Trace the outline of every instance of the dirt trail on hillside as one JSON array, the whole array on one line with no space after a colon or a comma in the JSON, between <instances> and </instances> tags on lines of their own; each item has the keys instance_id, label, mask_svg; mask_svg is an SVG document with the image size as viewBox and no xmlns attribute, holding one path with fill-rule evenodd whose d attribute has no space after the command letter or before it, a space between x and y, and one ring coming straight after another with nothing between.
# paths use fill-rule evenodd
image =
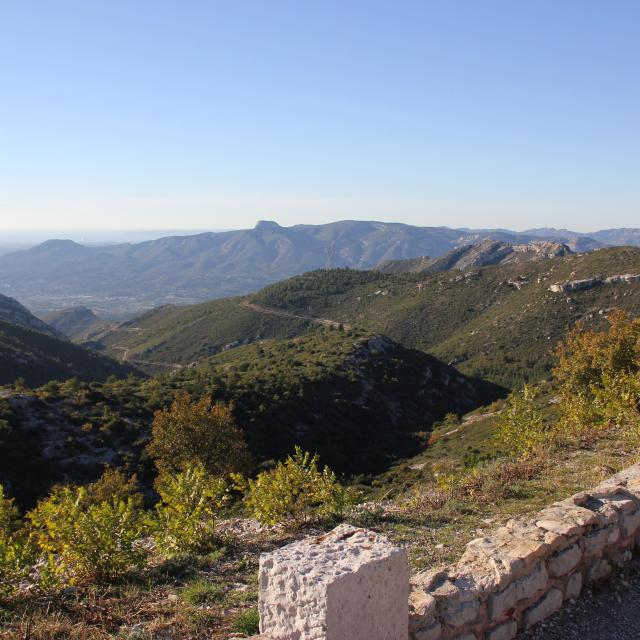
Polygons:
<instances>
[{"instance_id":1,"label":"dirt trail on hillside","mask_svg":"<svg viewBox=\"0 0 640 640\"><path fill-rule=\"evenodd\" d=\"M321 318L296 314L273 308L254 304L247 301L242 301L241 306L263 314L289 318L309 321L315 324L337 328L341 326L347 330L351 330L351 325L324 318Z\"/></svg>"},{"instance_id":2,"label":"dirt trail on hillside","mask_svg":"<svg viewBox=\"0 0 640 640\"><path fill-rule=\"evenodd\" d=\"M121 361L124 363L137 364L141 365L154 366L166 367L176 371L183 369L185 365L155 361L149 361L138 359L129 358L129 348L119 346L115 346L112 348L123 352Z\"/></svg>"}]
</instances>

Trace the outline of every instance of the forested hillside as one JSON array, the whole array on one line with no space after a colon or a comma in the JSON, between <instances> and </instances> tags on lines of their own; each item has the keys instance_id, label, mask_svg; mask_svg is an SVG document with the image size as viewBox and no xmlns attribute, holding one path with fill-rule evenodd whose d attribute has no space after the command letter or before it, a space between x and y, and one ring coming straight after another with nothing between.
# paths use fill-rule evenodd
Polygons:
<instances>
[{"instance_id":1,"label":"forested hillside","mask_svg":"<svg viewBox=\"0 0 640 640\"><path fill-rule=\"evenodd\" d=\"M550 290L551 285L628 274L640 274L640 249L620 248L527 263L492 266L465 272L447 271L434 274L382 274L377 278L348 271L316 271L270 286L250 298L256 304L293 313L303 313L357 326L388 335L402 344L428 352L456 365L462 371L515 389L526 381L534 381L546 376L553 360L551 353L555 344L577 320L597 325L611 308L619 308L635 314L640 313L640 283L632 280L575 287L567 292Z\"/></svg>"},{"instance_id":2,"label":"forested hillside","mask_svg":"<svg viewBox=\"0 0 640 640\"><path fill-rule=\"evenodd\" d=\"M386 468L389 464L422 448L433 423L449 413L462 414L496 399L505 392L497 386L464 376L451 367L419 351L404 348L385 337L326 328L292 340L272 340L227 351L203 362L200 366L148 380L132 379L101 384L72 381L61 385L52 383L34 393L6 393L4 418L13 428L4 454L6 463L0 483L12 486L16 495L33 499L34 488L65 478L86 482L97 477L106 463L137 473L141 479L150 477L141 448L147 443L152 411L168 404L178 390L186 390L196 397L211 395L214 399L234 402L234 413L256 462L278 459L298 445L317 452L340 473L372 475ZM24 468L19 460L27 447L34 463ZM24 470L39 482L24 480Z\"/></svg>"},{"instance_id":3,"label":"forested hillside","mask_svg":"<svg viewBox=\"0 0 640 640\"><path fill-rule=\"evenodd\" d=\"M51 380L63 380L75 377L86 380L103 380L112 375L123 377L136 372L133 367L116 361L108 357L46 334L6 322L0 321L0 384L12 383L20 377L27 384L33 386L41 385Z\"/></svg>"},{"instance_id":4,"label":"forested hillside","mask_svg":"<svg viewBox=\"0 0 640 640\"><path fill-rule=\"evenodd\" d=\"M419 349L455 364L461 371L511 388L546 376L552 361L551 351L559 338L579 319L592 324L601 321L608 309L619 308L640 313L640 283L632 282L609 283L565 292L549 290L553 285L598 277L604 278L624 274L640 274L640 249L622 248L529 262L491 266L465 271L445 271L437 273L385 273L342 269L311 272L270 286L248 298L231 298L188 307L165 307L128 322L100 340L112 357L124 357L149 371L166 371L198 361L226 349L272 337L290 337L312 331L321 320L387 335L404 346Z\"/></svg>"}]
</instances>

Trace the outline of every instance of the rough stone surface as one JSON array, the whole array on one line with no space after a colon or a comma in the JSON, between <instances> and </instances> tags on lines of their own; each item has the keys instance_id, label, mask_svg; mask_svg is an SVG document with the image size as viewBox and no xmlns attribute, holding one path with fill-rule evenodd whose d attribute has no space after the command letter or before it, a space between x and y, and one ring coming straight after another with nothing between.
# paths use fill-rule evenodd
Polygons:
<instances>
[{"instance_id":1,"label":"rough stone surface","mask_svg":"<svg viewBox=\"0 0 640 640\"><path fill-rule=\"evenodd\" d=\"M596 582L602 580L606 578L610 575L612 570L611 565L608 561L604 559L600 559L593 564L588 573L588 578L589 582Z\"/></svg>"},{"instance_id":2,"label":"rough stone surface","mask_svg":"<svg viewBox=\"0 0 640 640\"><path fill-rule=\"evenodd\" d=\"M298 640L407 640L409 575L405 551L390 544L387 539L372 532L346 525L341 525L328 534L295 542L260 558L259 591L260 632L276 639L291 637Z\"/></svg>"},{"instance_id":3,"label":"rough stone surface","mask_svg":"<svg viewBox=\"0 0 640 640\"><path fill-rule=\"evenodd\" d=\"M564 598L562 591L558 589L551 589L539 602L528 610L525 614L525 627L529 628L541 621L559 609L562 605Z\"/></svg>"},{"instance_id":4,"label":"rough stone surface","mask_svg":"<svg viewBox=\"0 0 640 640\"><path fill-rule=\"evenodd\" d=\"M410 631L420 630L433 620L436 612L436 601L434 597L418 588L413 588L409 598L409 627Z\"/></svg>"},{"instance_id":5,"label":"rough stone surface","mask_svg":"<svg viewBox=\"0 0 640 640\"><path fill-rule=\"evenodd\" d=\"M571 572L578 564L582 557L582 552L578 544L575 544L565 550L557 553L549 559L548 567L550 577L556 577L565 575Z\"/></svg>"},{"instance_id":6,"label":"rough stone surface","mask_svg":"<svg viewBox=\"0 0 640 640\"><path fill-rule=\"evenodd\" d=\"M298 542L261 558L259 605L262 631L269 640L401 640L453 640L512 640L522 628L529 629L560 608L566 600L569 607L584 593L589 598L589 583L601 581L633 564L632 550L640 550L640 465L635 465L593 488L553 504L528 519L519 518L510 521L489 535L470 542L458 563L412 576L410 586L405 554L377 534L344 525L327 535Z\"/></svg>"},{"instance_id":7,"label":"rough stone surface","mask_svg":"<svg viewBox=\"0 0 640 640\"><path fill-rule=\"evenodd\" d=\"M520 600L531 598L539 592L546 588L548 581L548 574L546 569L541 562L531 574L523 577L514 582L502 592L494 594L491 598L490 603L491 618L494 622L500 620L510 612Z\"/></svg>"},{"instance_id":8,"label":"rough stone surface","mask_svg":"<svg viewBox=\"0 0 640 640\"><path fill-rule=\"evenodd\" d=\"M599 554L603 551L605 547L617 541L619 537L619 529L614 525L610 525L610 526L585 536L585 557L594 556Z\"/></svg>"},{"instance_id":9,"label":"rough stone surface","mask_svg":"<svg viewBox=\"0 0 640 640\"><path fill-rule=\"evenodd\" d=\"M573 599L577 598L580 594L582 589L583 580L581 572L575 572L569 579L567 583L565 595L565 599Z\"/></svg>"},{"instance_id":10,"label":"rough stone surface","mask_svg":"<svg viewBox=\"0 0 640 640\"><path fill-rule=\"evenodd\" d=\"M440 640L442 633L442 627L441 623L437 621L434 621L427 626L414 634L415 640Z\"/></svg>"},{"instance_id":11,"label":"rough stone surface","mask_svg":"<svg viewBox=\"0 0 640 640\"><path fill-rule=\"evenodd\" d=\"M489 630L486 634L486 640L512 640L516 635L518 626L516 620L509 620Z\"/></svg>"},{"instance_id":12,"label":"rough stone surface","mask_svg":"<svg viewBox=\"0 0 640 640\"><path fill-rule=\"evenodd\" d=\"M465 602L459 602L454 601L445 605L442 609L441 617L444 622L453 627L458 627L468 623L474 622L478 618L480 611L480 603L478 599Z\"/></svg>"},{"instance_id":13,"label":"rough stone surface","mask_svg":"<svg viewBox=\"0 0 640 640\"><path fill-rule=\"evenodd\" d=\"M640 528L640 511L630 514L626 513L622 515L621 520L621 528L624 536L628 537L632 536L636 534Z\"/></svg>"}]
</instances>

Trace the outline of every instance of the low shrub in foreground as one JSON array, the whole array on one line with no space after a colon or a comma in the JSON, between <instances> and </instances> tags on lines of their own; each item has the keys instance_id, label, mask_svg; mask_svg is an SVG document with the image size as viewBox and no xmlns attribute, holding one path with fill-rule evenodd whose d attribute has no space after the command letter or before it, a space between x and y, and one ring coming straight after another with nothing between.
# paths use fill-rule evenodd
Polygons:
<instances>
[{"instance_id":1,"label":"low shrub in foreground","mask_svg":"<svg viewBox=\"0 0 640 640\"><path fill-rule=\"evenodd\" d=\"M181 472L174 474L164 473L155 484L160 497L160 502L156 505L155 522L156 532L154 536L157 548L167 557L191 553L205 553L217 545L216 527L216 518L227 497L227 484L223 479L209 476L201 466L192 466Z\"/></svg>"},{"instance_id":2,"label":"low shrub in foreground","mask_svg":"<svg viewBox=\"0 0 640 640\"><path fill-rule=\"evenodd\" d=\"M319 457L303 451L300 447L296 447L294 455L281 462L272 470L261 473L253 480L249 480L244 502L259 521L271 525L283 523L296 529L311 520L323 519L341 515L346 507L352 500L351 493L339 484L334 473L326 466L321 472L318 467Z\"/></svg>"},{"instance_id":3,"label":"low shrub in foreground","mask_svg":"<svg viewBox=\"0 0 640 640\"><path fill-rule=\"evenodd\" d=\"M132 497L122 500L116 497L97 503L92 503L87 497L87 489L80 487L61 487L54 490L50 496L40 502L28 516L39 549L46 554L56 555L59 574L69 583L101 582L115 579L130 570L142 568L146 561L146 551L136 542L148 533L147 519Z\"/></svg>"}]
</instances>

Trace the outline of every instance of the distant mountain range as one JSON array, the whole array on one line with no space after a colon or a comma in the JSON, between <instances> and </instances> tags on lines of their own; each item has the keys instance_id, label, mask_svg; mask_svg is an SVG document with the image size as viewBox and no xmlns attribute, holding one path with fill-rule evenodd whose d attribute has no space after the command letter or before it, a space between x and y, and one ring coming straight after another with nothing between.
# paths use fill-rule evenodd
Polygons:
<instances>
[{"instance_id":1,"label":"distant mountain range","mask_svg":"<svg viewBox=\"0 0 640 640\"><path fill-rule=\"evenodd\" d=\"M104 318L122 318L166 303L185 304L255 291L267 284L317 268L346 267L368 270L385 261L428 256L433 259L462 246L477 243L487 238L515 245L542 239L565 243L572 251L583 252L609 245L640 244L640 229L603 230L587 235L564 230L538 229L528 231L453 229L446 227L418 227L394 223L344 221L322 225L301 225L282 227L274 222L262 221L254 229L169 237L133 244L128 243L102 247L85 246L69 240L50 240L29 249L0 256L0 288L38 313L76 306L87 306Z\"/></svg>"}]
</instances>

